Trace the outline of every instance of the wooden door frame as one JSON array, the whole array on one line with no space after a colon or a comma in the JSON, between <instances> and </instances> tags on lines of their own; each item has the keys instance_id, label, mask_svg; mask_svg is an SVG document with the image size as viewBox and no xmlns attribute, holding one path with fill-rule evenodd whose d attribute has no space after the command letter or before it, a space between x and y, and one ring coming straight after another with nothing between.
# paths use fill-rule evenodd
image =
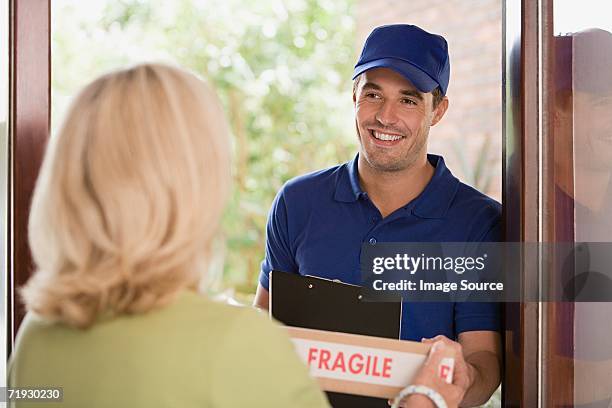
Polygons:
<instances>
[{"instance_id":1,"label":"wooden door frame","mask_svg":"<svg viewBox=\"0 0 612 408\"><path fill-rule=\"evenodd\" d=\"M16 290L27 281L32 271L32 262L28 242L28 233L27 228L31 198L49 134L51 104L51 37L50 0L9 0L9 74L10 78L9 93L9 171L8 206L9 232L8 236L7 311L7 353L11 353L13 340L25 312Z\"/></svg>"},{"instance_id":2,"label":"wooden door frame","mask_svg":"<svg viewBox=\"0 0 612 408\"><path fill-rule=\"evenodd\" d=\"M572 174L555 174L555 138L552 120L555 97L554 70L555 58L554 51L553 0L505 0L504 5L504 77L503 81L504 117L504 156L503 194L506 240L513 242L564 242L573 229L574 209L559 204L555 188L557 184L570 185ZM557 302L523 302L505 305L505 363L503 405L507 407L573 406L574 380L572 356L563 356L558 345L573 345L573 304ZM550 279L555 279L555 254L542 251L538 259L524 260L521 270L522 294L525 299L536 299L542 284L552 288Z\"/></svg>"},{"instance_id":3,"label":"wooden door frame","mask_svg":"<svg viewBox=\"0 0 612 408\"><path fill-rule=\"evenodd\" d=\"M505 240L511 242L538 242L540 238L539 149L538 91L538 26L537 1L524 0L519 1L509 0L503 4L503 91L503 202L504 206L503 213ZM503 407L538 407L538 362L539 340L538 323L540 308L537 302L505 303L504 314L504 372L502 390ZM538 289L539 260L525 260L520 267L522 298L531 299Z\"/></svg>"}]
</instances>

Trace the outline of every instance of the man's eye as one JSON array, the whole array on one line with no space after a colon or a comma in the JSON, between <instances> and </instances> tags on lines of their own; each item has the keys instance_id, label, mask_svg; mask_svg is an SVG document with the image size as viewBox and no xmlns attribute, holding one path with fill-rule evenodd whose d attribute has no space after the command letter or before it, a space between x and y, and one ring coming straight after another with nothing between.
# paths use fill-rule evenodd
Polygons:
<instances>
[{"instance_id":1,"label":"man's eye","mask_svg":"<svg viewBox=\"0 0 612 408\"><path fill-rule=\"evenodd\" d=\"M380 97L378 94L374 93L366 93L366 98L377 99L381 98Z\"/></svg>"},{"instance_id":2,"label":"man's eye","mask_svg":"<svg viewBox=\"0 0 612 408\"><path fill-rule=\"evenodd\" d=\"M404 104L412 105L416 105L417 103L413 100L408 98L404 98L400 101Z\"/></svg>"}]
</instances>

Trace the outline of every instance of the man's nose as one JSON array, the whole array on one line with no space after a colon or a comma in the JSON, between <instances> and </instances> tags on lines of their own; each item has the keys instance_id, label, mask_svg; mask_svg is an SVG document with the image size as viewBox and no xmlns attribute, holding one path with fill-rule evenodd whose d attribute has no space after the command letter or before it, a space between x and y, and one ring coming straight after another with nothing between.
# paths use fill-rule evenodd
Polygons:
<instances>
[{"instance_id":1,"label":"man's nose","mask_svg":"<svg viewBox=\"0 0 612 408\"><path fill-rule=\"evenodd\" d=\"M380 108L376 114L375 119L382 125L387 126L395 124L397 121L397 113L392 103L386 101L381 104Z\"/></svg>"}]
</instances>

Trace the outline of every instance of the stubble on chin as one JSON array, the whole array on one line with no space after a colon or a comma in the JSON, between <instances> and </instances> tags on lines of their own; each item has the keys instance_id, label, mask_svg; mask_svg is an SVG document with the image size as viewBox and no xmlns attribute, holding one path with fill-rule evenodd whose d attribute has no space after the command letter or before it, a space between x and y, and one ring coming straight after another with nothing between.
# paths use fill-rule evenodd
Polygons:
<instances>
[{"instance_id":1,"label":"stubble on chin","mask_svg":"<svg viewBox=\"0 0 612 408\"><path fill-rule=\"evenodd\" d=\"M375 151L369 154L366 149L363 143L367 143L362 140L358 134L360 145L360 154L364 159L365 163L373 170L382 173L395 173L407 170L413 167L422 153L423 149L426 149L427 145L427 135L420 140L415 142L419 144L418 145L410 147L406 154L402 156L394 158L390 157L384 157L385 155L382 151L376 152L377 147L373 145L372 149Z\"/></svg>"},{"instance_id":2,"label":"stubble on chin","mask_svg":"<svg viewBox=\"0 0 612 408\"><path fill-rule=\"evenodd\" d=\"M367 163L369 167L378 172L390 173L394 173L406 170L414 166L414 164L416 161L416 157L410 156L392 161L387 161L374 157L370 157L362 148L362 152Z\"/></svg>"}]
</instances>

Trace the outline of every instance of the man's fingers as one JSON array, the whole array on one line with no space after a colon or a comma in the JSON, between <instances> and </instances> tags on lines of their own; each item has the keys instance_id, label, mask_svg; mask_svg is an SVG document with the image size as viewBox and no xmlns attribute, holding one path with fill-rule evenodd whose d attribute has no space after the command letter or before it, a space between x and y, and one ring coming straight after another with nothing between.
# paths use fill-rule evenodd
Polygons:
<instances>
[{"instance_id":1,"label":"man's fingers","mask_svg":"<svg viewBox=\"0 0 612 408\"><path fill-rule=\"evenodd\" d=\"M448 346L444 342L437 340L439 341L434 342L432 348L431 348L425 363L426 366L431 366L437 368L440 363L442 359L448 356Z\"/></svg>"},{"instance_id":2,"label":"man's fingers","mask_svg":"<svg viewBox=\"0 0 612 408\"><path fill-rule=\"evenodd\" d=\"M452 340L448 338L443 335L439 335L430 339L424 338L421 341L426 344L432 344L436 342L442 342L448 347L454 351L448 353L452 355L457 359L463 359L463 352L461 344Z\"/></svg>"},{"instance_id":3,"label":"man's fingers","mask_svg":"<svg viewBox=\"0 0 612 408\"><path fill-rule=\"evenodd\" d=\"M438 335L432 338L423 338L422 337L421 342L426 343L433 343L437 341L450 341L448 342L452 341L445 336L443 335Z\"/></svg>"}]
</instances>

